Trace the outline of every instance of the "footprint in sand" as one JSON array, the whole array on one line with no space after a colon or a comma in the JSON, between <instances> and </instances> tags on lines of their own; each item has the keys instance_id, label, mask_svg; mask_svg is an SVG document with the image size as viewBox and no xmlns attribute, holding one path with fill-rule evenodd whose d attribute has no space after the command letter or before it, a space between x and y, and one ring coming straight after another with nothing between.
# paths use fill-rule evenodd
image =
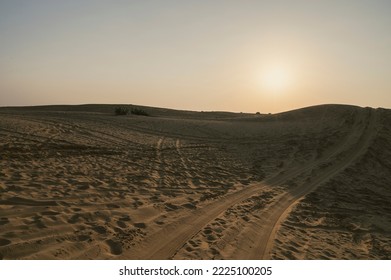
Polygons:
<instances>
[{"instance_id":1,"label":"footprint in sand","mask_svg":"<svg viewBox=\"0 0 391 280\"><path fill-rule=\"evenodd\" d=\"M195 209L198 207L193 203L186 203L181 205L183 206L181 207L184 207L190 209Z\"/></svg>"},{"instance_id":2,"label":"footprint in sand","mask_svg":"<svg viewBox=\"0 0 391 280\"><path fill-rule=\"evenodd\" d=\"M127 227L126 223L120 220L118 222L117 220L117 225L121 228L126 228Z\"/></svg>"},{"instance_id":3,"label":"footprint in sand","mask_svg":"<svg viewBox=\"0 0 391 280\"><path fill-rule=\"evenodd\" d=\"M60 213L56 211L45 211L41 212L41 215L49 216L53 216L61 214Z\"/></svg>"},{"instance_id":4,"label":"footprint in sand","mask_svg":"<svg viewBox=\"0 0 391 280\"><path fill-rule=\"evenodd\" d=\"M146 224L144 223L134 223L134 226L141 229L145 229L146 228Z\"/></svg>"},{"instance_id":5,"label":"footprint in sand","mask_svg":"<svg viewBox=\"0 0 391 280\"><path fill-rule=\"evenodd\" d=\"M106 242L110 248L111 253L114 255L118 255L122 254L122 246L121 242L110 239L108 240L106 240Z\"/></svg>"},{"instance_id":6,"label":"footprint in sand","mask_svg":"<svg viewBox=\"0 0 391 280\"><path fill-rule=\"evenodd\" d=\"M4 217L0 219L0 225L4 225L8 223L9 223L9 219L5 217Z\"/></svg>"},{"instance_id":7,"label":"footprint in sand","mask_svg":"<svg viewBox=\"0 0 391 280\"><path fill-rule=\"evenodd\" d=\"M120 206L115 204L110 203L105 205L110 209L116 209L120 208Z\"/></svg>"},{"instance_id":8,"label":"footprint in sand","mask_svg":"<svg viewBox=\"0 0 391 280\"><path fill-rule=\"evenodd\" d=\"M82 242L86 241L90 239L90 236L88 235L79 235L78 237L77 235L77 240L81 242Z\"/></svg>"},{"instance_id":9,"label":"footprint in sand","mask_svg":"<svg viewBox=\"0 0 391 280\"><path fill-rule=\"evenodd\" d=\"M12 243L10 240L6 239L0 238L0 246L6 246Z\"/></svg>"},{"instance_id":10,"label":"footprint in sand","mask_svg":"<svg viewBox=\"0 0 391 280\"><path fill-rule=\"evenodd\" d=\"M130 221L131 220L130 216L126 215L125 215L120 218L118 219L121 221Z\"/></svg>"},{"instance_id":11,"label":"footprint in sand","mask_svg":"<svg viewBox=\"0 0 391 280\"><path fill-rule=\"evenodd\" d=\"M180 207L171 203L165 203L165 209L168 211L174 211L180 208Z\"/></svg>"},{"instance_id":12,"label":"footprint in sand","mask_svg":"<svg viewBox=\"0 0 391 280\"><path fill-rule=\"evenodd\" d=\"M75 214L73 215L72 216L72 217L68 219L68 223L73 224L74 224L80 220L78 219L82 216L79 214Z\"/></svg>"},{"instance_id":13,"label":"footprint in sand","mask_svg":"<svg viewBox=\"0 0 391 280\"><path fill-rule=\"evenodd\" d=\"M98 233L101 234L106 234L106 232L107 232L105 227L101 226L93 226L92 229L93 230Z\"/></svg>"},{"instance_id":14,"label":"footprint in sand","mask_svg":"<svg viewBox=\"0 0 391 280\"><path fill-rule=\"evenodd\" d=\"M199 241L197 242L193 240L189 240L188 242L190 245L191 246L195 248L198 248L200 246Z\"/></svg>"}]
</instances>

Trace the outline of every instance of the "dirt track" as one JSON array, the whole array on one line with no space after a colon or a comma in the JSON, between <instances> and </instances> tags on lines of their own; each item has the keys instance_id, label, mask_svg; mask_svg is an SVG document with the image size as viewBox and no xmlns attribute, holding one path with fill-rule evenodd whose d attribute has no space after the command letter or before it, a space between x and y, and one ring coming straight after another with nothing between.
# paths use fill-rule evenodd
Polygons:
<instances>
[{"instance_id":1,"label":"dirt track","mask_svg":"<svg viewBox=\"0 0 391 280\"><path fill-rule=\"evenodd\" d=\"M260 184L253 185L229 195L220 200L205 206L200 210L194 212L171 225L168 226L145 241L145 244L140 244L140 249L132 251L128 257L142 259L167 259L172 258L183 245L209 223L233 205L246 199L257 193L262 189L264 185L278 185L310 169L315 170L321 165L334 161L338 155L342 154L341 158L315 176L311 178L309 183L291 190L285 194L281 195L262 215L261 222L262 226L257 230L260 232L259 237L255 245L251 251L233 256L239 259L257 259L261 258L268 259L270 250L274 241L273 237L278 227L295 203L308 193L312 191L320 184L345 168L360 155L367 147L375 131L376 121L376 111L368 111L363 113L364 125L355 124L349 136L331 153L322 158L289 172L286 174L273 177Z\"/></svg>"}]
</instances>

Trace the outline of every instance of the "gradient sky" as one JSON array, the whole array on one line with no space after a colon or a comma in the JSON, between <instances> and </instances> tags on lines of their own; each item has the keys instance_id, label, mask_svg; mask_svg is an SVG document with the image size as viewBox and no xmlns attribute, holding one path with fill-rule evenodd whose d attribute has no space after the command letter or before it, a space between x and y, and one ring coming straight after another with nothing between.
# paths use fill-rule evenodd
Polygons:
<instances>
[{"instance_id":1,"label":"gradient sky","mask_svg":"<svg viewBox=\"0 0 391 280\"><path fill-rule=\"evenodd\" d=\"M277 112L317 104L338 103L391 108L391 1L370 0L332 1L271 1L229 0L189 1L181 0L149 1L48 0L44 1L0 0L0 106L17 105L105 103L127 103L180 109L241 111L246 112ZM278 90L265 84L265 80L276 68L285 73L283 84Z\"/></svg>"}]
</instances>

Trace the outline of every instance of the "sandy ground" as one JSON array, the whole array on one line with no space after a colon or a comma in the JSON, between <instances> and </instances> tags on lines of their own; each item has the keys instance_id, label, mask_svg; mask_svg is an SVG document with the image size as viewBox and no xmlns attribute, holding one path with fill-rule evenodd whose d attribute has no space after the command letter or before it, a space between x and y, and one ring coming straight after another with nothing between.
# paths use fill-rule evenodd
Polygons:
<instances>
[{"instance_id":1,"label":"sandy ground","mask_svg":"<svg viewBox=\"0 0 391 280\"><path fill-rule=\"evenodd\" d=\"M391 114L389 110L336 105L317 106L274 115L239 114L219 112L193 112L143 107L151 116L114 116L115 105L85 105L12 108L0 108L0 259L288 259L391 259Z\"/></svg>"}]
</instances>

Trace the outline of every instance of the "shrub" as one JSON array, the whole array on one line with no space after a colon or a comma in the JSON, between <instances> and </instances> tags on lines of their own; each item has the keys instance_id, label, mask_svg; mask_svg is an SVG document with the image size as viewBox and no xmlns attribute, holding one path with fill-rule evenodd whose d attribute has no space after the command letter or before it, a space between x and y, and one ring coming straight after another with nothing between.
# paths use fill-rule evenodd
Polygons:
<instances>
[{"instance_id":1,"label":"shrub","mask_svg":"<svg viewBox=\"0 0 391 280\"><path fill-rule=\"evenodd\" d=\"M115 115L127 115L129 113L129 109L125 107L117 107L115 110Z\"/></svg>"},{"instance_id":2,"label":"shrub","mask_svg":"<svg viewBox=\"0 0 391 280\"><path fill-rule=\"evenodd\" d=\"M132 108L130 112L132 113L130 114L138 115L149 116L149 114L145 111L142 109L135 107L133 108Z\"/></svg>"}]
</instances>

